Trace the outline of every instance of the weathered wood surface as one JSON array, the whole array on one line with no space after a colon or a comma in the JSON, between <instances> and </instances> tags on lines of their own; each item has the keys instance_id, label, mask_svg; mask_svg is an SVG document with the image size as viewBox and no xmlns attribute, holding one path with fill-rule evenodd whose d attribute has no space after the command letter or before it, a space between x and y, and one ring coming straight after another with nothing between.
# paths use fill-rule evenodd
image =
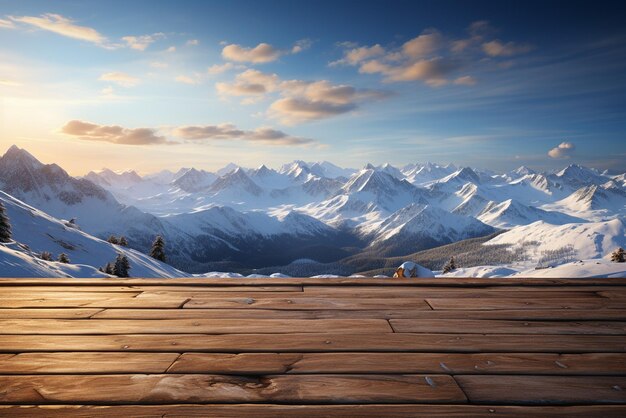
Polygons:
<instances>
[{"instance_id":1,"label":"weathered wood surface","mask_svg":"<svg viewBox=\"0 0 626 418\"><path fill-rule=\"evenodd\" d=\"M249 279L129 279L0 279L0 416L22 417L109 416L212 416L235 417L339 416L504 417L550 416L569 417L626 417L626 279Z\"/></svg>"},{"instance_id":2,"label":"weathered wood surface","mask_svg":"<svg viewBox=\"0 0 626 418\"><path fill-rule=\"evenodd\" d=\"M81 418L124 417L158 418L171 417L185 418L190 417L255 418L263 417L282 418L304 417L319 418L337 417L392 418L418 417L423 418L481 418L486 416L500 418L556 417L565 418L588 418L592 417L613 418L623 418L624 409L620 406L610 405L576 406L523 406L477 405L398 404L342 405L291 405L269 404L181 404L169 405L22 405L16 406L0 405L0 415L15 418L45 417L50 418L81 417Z\"/></svg>"}]
</instances>

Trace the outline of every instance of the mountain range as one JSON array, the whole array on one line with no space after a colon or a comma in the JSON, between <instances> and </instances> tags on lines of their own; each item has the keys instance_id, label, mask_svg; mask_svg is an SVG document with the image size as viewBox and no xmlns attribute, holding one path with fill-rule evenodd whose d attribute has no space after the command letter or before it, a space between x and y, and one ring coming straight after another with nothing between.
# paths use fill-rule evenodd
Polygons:
<instances>
[{"instance_id":1,"label":"mountain range","mask_svg":"<svg viewBox=\"0 0 626 418\"><path fill-rule=\"evenodd\" d=\"M415 163L400 167L368 164L361 169L343 168L328 162L294 161L275 170L264 165L251 169L230 164L215 172L192 168L141 175L134 171L118 173L108 169L93 171L80 178L73 177L56 164L43 164L25 150L12 146L0 159L0 195L14 224L16 242L28 246L31 251L61 251L59 242L90 239L90 245L68 244L73 248L89 247L90 257L83 257L81 251L70 254L71 261L98 268L120 249L102 240L113 234L126 236L135 264L151 266L134 269L134 275L177 275L215 270L244 271L288 264L300 259L311 259L319 263L336 263L355 254L374 252L388 256L400 256L467 239L489 235L503 230L522 231L532 237L532 229L545 230L617 221L623 223L626 212L626 189L625 174L614 175L573 164L554 172L539 172L523 166L504 174L476 168L430 163ZM146 253L155 235L162 235L167 242L168 261L173 267L157 267L138 257ZM26 227L28 216L42 222L49 228L65 228L66 233L36 234ZM27 251L16 245L3 248L5 252ZM81 230L66 226L71 219Z\"/></svg>"}]
</instances>

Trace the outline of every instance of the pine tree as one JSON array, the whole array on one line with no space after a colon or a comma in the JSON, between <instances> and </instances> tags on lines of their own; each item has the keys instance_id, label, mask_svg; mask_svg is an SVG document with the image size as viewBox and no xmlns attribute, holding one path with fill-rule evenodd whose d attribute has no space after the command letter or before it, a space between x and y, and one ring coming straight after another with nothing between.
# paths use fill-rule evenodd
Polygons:
<instances>
[{"instance_id":1,"label":"pine tree","mask_svg":"<svg viewBox=\"0 0 626 418\"><path fill-rule=\"evenodd\" d=\"M119 244L118 238L114 235L112 235L107 239L107 243L108 242L112 244Z\"/></svg>"},{"instance_id":2,"label":"pine tree","mask_svg":"<svg viewBox=\"0 0 626 418\"><path fill-rule=\"evenodd\" d=\"M128 247L128 242L125 236L120 236L118 244L121 246Z\"/></svg>"},{"instance_id":3,"label":"pine tree","mask_svg":"<svg viewBox=\"0 0 626 418\"><path fill-rule=\"evenodd\" d=\"M451 257L447 264L443 267L443 272L444 274L448 273L457 268L456 265L455 261L453 257Z\"/></svg>"},{"instance_id":4,"label":"pine tree","mask_svg":"<svg viewBox=\"0 0 626 418\"><path fill-rule=\"evenodd\" d=\"M64 253L59 254L59 255L57 260L62 263L70 263L70 261L69 257Z\"/></svg>"},{"instance_id":5,"label":"pine tree","mask_svg":"<svg viewBox=\"0 0 626 418\"><path fill-rule=\"evenodd\" d=\"M112 264L108 262L104 268L104 273L112 275L114 274L114 269Z\"/></svg>"},{"instance_id":6,"label":"pine tree","mask_svg":"<svg viewBox=\"0 0 626 418\"><path fill-rule=\"evenodd\" d=\"M51 253L47 251L42 251L40 255L40 258L43 260L48 261L52 261L53 259L53 257Z\"/></svg>"},{"instance_id":7,"label":"pine tree","mask_svg":"<svg viewBox=\"0 0 626 418\"><path fill-rule=\"evenodd\" d=\"M11 226L8 217L7 218L5 207L0 200L0 242L7 242L11 241L12 234L11 231Z\"/></svg>"},{"instance_id":8,"label":"pine tree","mask_svg":"<svg viewBox=\"0 0 626 418\"><path fill-rule=\"evenodd\" d=\"M158 235L153 243L151 248L150 255L152 257L163 262L167 261L166 260L166 257L164 247L165 247L165 243L163 239L160 235Z\"/></svg>"},{"instance_id":9,"label":"pine tree","mask_svg":"<svg viewBox=\"0 0 626 418\"><path fill-rule=\"evenodd\" d=\"M113 266L113 274L119 277L129 277L130 264L126 256L119 253Z\"/></svg>"},{"instance_id":10,"label":"pine tree","mask_svg":"<svg viewBox=\"0 0 626 418\"><path fill-rule=\"evenodd\" d=\"M618 263L626 262L626 255L624 249L620 247L611 254L611 261L614 262L620 262Z\"/></svg>"}]
</instances>

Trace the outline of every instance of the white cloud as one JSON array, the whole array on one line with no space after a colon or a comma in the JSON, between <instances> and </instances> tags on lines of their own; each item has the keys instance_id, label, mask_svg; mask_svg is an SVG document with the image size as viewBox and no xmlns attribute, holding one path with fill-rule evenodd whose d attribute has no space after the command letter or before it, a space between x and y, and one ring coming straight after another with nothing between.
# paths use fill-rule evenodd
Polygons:
<instances>
[{"instance_id":1,"label":"white cloud","mask_svg":"<svg viewBox=\"0 0 626 418\"><path fill-rule=\"evenodd\" d=\"M548 156L552 158L559 159L570 158L573 154L575 150L575 145L570 142L563 142L548 152Z\"/></svg>"},{"instance_id":2,"label":"white cloud","mask_svg":"<svg viewBox=\"0 0 626 418\"><path fill-rule=\"evenodd\" d=\"M14 23L12 21L3 19L0 19L0 28L7 28L11 29L15 27Z\"/></svg>"},{"instance_id":3,"label":"white cloud","mask_svg":"<svg viewBox=\"0 0 626 418\"><path fill-rule=\"evenodd\" d=\"M221 97L230 96L243 97L242 104L249 104L256 103L266 98L271 93L278 93L283 97L274 101L269 108L269 115L284 124L290 125L308 121L322 119L349 112L357 108L362 103L372 100L379 100L388 96L387 92L375 90L357 89L348 85L335 85L326 80L316 81L290 80L282 80L275 74L264 73L257 70L249 69L236 76L234 81L230 83L216 83L216 88Z\"/></svg>"},{"instance_id":4,"label":"white cloud","mask_svg":"<svg viewBox=\"0 0 626 418\"><path fill-rule=\"evenodd\" d=\"M469 76L458 76L458 72L484 60L484 55L503 57L524 53L533 49L530 45L511 42L503 43L498 40L487 40L495 31L486 20L472 23L467 29L468 37L461 39L451 39L435 29L424 30L420 35L409 40L397 48L386 48L377 43L371 46L359 46L351 42L344 42L338 45L344 48L343 57L337 61L331 62L330 66L341 64L358 67L360 73L371 74L382 74L384 82L397 82L420 81L432 87L436 87L448 84L465 85L475 85L477 80Z\"/></svg>"},{"instance_id":5,"label":"white cloud","mask_svg":"<svg viewBox=\"0 0 626 418\"><path fill-rule=\"evenodd\" d=\"M282 52L271 45L266 43L259 43L256 47L252 48L243 47L239 45L235 44L226 45L222 50L222 57L227 60L239 62L262 63L266 63L274 61L279 58Z\"/></svg>"},{"instance_id":6,"label":"white cloud","mask_svg":"<svg viewBox=\"0 0 626 418\"><path fill-rule=\"evenodd\" d=\"M240 65L236 65L230 62L226 62L228 63L220 64L215 64L209 67L208 66L207 73L210 75L215 75L220 74L233 69L242 69L246 67Z\"/></svg>"},{"instance_id":7,"label":"white cloud","mask_svg":"<svg viewBox=\"0 0 626 418\"><path fill-rule=\"evenodd\" d=\"M138 84L140 80L137 78L122 72L109 72L101 75L99 79L101 81L107 81L112 82L124 87L132 87Z\"/></svg>"},{"instance_id":8,"label":"white cloud","mask_svg":"<svg viewBox=\"0 0 626 418\"><path fill-rule=\"evenodd\" d=\"M417 59L428 56L434 53L442 46L443 42L441 34L437 31L431 29L412 39L403 44L402 51L405 56Z\"/></svg>"},{"instance_id":9,"label":"white cloud","mask_svg":"<svg viewBox=\"0 0 626 418\"><path fill-rule=\"evenodd\" d=\"M459 77L454 80L454 84L471 86L476 84L477 82L475 78L471 76L462 76L460 77Z\"/></svg>"},{"instance_id":10,"label":"white cloud","mask_svg":"<svg viewBox=\"0 0 626 418\"><path fill-rule=\"evenodd\" d=\"M170 52L171 53L176 51L176 47L175 46L171 46L167 48L166 51L166 52Z\"/></svg>"},{"instance_id":11,"label":"white cloud","mask_svg":"<svg viewBox=\"0 0 626 418\"><path fill-rule=\"evenodd\" d=\"M242 104L250 104L263 99L266 94L275 91L280 81L279 77L275 74L264 73L253 69L249 69L236 76L234 82L230 83L223 82L221 83L216 83L216 89L221 96L242 96L247 97Z\"/></svg>"},{"instance_id":12,"label":"white cloud","mask_svg":"<svg viewBox=\"0 0 626 418\"><path fill-rule=\"evenodd\" d=\"M104 46L106 38L93 28L77 25L70 19L61 15L48 13L40 16L24 16L18 17L12 16L8 17L13 21L23 23L64 36L90 42Z\"/></svg>"},{"instance_id":13,"label":"white cloud","mask_svg":"<svg viewBox=\"0 0 626 418\"><path fill-rule=\"evenodd\" d=\"M61 132L67 135L75 137L82 140L106 142L124 145L145 145L168 144L174 144L167 141L164 136L158 136L154 129L144 128L138 128L130 129L119 126L105 126L77 120L72 120L61 128Z\"/></svg>"},{"instance_id":14,"label":"white cloud","mask_svg":"<svg viewBox=\"0 0 626 418\"><path fill-rule=\"evenodd\" d=\"M412 81L420 80L432 87L437 87L448 83L448 76L461 67L460 63L454 60L440 57L411 61L400 64L390 64L375 60L369 61L360 66L359 72L364 73L379 73L385 76L384 81L389 82Z\"/></svg>"},{"instance_id":15,"label":"white cloud","mask_svg":"<svg viewBox=\"0 0 626 418\"><path fill-rule=\"evenodd\" d=\"M377 44L370 47L354 47L344 52L344 58L330 63L331 66L340 65L338 64L356 65L367 59L379 56L385 54L385 49L381 45ZM341 45L354 45L351 43L344 43Z\"/></svg>"},{"instance_id":16,"label":"white cloud","mask_svg":"<svg viewBox=\"0 0 626 418\"><path fill-rule=\"evenodd\" d=\"M312 46L313 42L312 40L308 39L303 39L296 41L291 49L291 54L296 54L308 49Z\"/></svg>"},{"instance_id":17,"label":"white cloud","mask_svg":"<svg viewBox=\"0 0 626 418\"><path fill-rule=\"evenodd\" d=\"M126 36L121 39L126 42L127 46L131 48L136 50L143 51L151 44L157 40L166 36L162 33L156 33L151 35L131 36Z\"/></svg>"},{"instance_id":18,"label":"white cloud","mask_svg":"<svg viewBox=\"0 0 626 418\"><path fill-rule=\"evenodd\" d=\"M290 146L311 144L314 140L289 135L279 130L268 127L261 127L250 131L242 130L231 124L222 124L220 125L190 126L179 127L173 130L173 135L183 139L195 141L204 140L240 140L271 145L286 145Z\"/></svg>"},{"instance_id":19,"label":"white cloud","mask_svg":"<svg viewBox=\"0 0 626 418\"><path fill-rule=\"evenodd\" d=\"M201 78L199 74L194 74L193 76L179 75L175 77L175 81L181 83L193 85L198 84L201 82Z\"/></svg>"},{"instance_id":20,"label":"white cloud","mask_svg":"<svg viewBox=\"0 0 626 418\"><path fill-rule=\"evenodd\" d=\"M510 42L504 43L499 40L495 40L481 44L484 51L488 55L494 57L507 57L526 53L532 50L532 46L525 44L519 44L514 42Z\"/></svg>"},{"instance_id":21,"label":"white cloud","mask_svg":"<svg viewBox=\"0 0 626 418\"><path fill-rule=\"evenodd\" d=\"M186 42L186 45L191 46L195 46L199 45L199 40L195 39L191 39Z\"/></svg>"}]
</instances>

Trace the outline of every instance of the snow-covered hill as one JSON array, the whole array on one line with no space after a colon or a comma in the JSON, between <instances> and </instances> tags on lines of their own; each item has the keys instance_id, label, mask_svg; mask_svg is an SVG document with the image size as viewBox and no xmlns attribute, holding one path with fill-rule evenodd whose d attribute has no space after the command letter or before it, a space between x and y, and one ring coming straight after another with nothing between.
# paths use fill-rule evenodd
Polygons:
<instances>
[{"instance_id":1,"label":"snow-covered hill","mask_svg":"<svg viewBox=\"0 0 626 418\"><path fill-rule=\"evenodd\" d=\"M59 220L0 191L0 200L4 205L12 227L14 244L0 245L0 270L3 276L17 275L22 276L39 276L48 274L52 276L93 277L102 276L97 269L115 260L118 253L126 255L130 262L132 277L179 277L185 273L135 250L112 244L94 237L69 225L67 221ZM49 252L56 258L61 253L67 254L72 265L46 262L35 257L45 251Z\"/></svg>"},{"instance_id":2,"label":"snow-covered hill","mask_svg":"<svg viewBox=\"0 0 626 418\"><path fill-rule=\"evenodd\" d=\"M523 246L530 257L534 259L538 258L550 251L555 251L570 247L573 252L571 256L576 259L602 258L619 247L626 247L626 219L616 219L600 222L576 223L561 225L554 225L541 221L535 222L528 225L516 227L488 241L485 245L504 244Z\"/></svg>"}]
</instances>

